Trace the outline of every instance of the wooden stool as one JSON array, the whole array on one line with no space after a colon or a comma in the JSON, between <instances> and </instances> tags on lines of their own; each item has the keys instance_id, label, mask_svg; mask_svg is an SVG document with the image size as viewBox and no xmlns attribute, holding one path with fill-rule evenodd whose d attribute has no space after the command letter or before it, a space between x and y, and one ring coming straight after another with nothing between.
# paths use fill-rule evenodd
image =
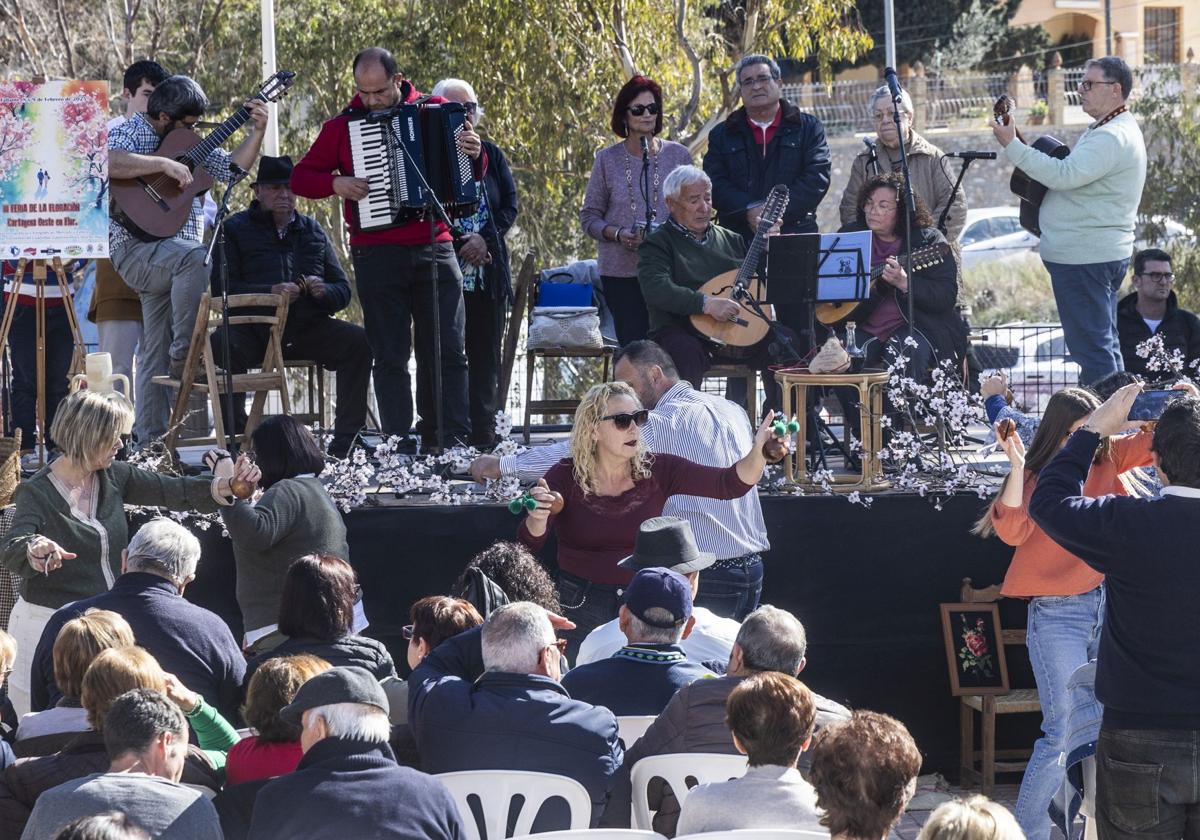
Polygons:
<instances>
[{"instance_id":1,"label":"wooden stool","mask_svg":"<svg viewBox=\"0 0 1200 840\"><path fill-rule=\"evenodd\" d=\"M795 448L784 458L785 474L788 481L805 489L818 489L822 487L807 471L807 450L808 436L807 423L808 387L850 386L858 389L860 404L860 427L859 431L861 471L858 475L835 475L829 485L837 492L865 491L874 492L889 488L891 483L884 479L877 453L882 447L881 419L883 411L883 391L890 374L885 371L831 374L818 374L803 372L776 371L775 377L782 389L782 409L785 418L795 416L799 424Z\"/></svg>"}]
</instances>

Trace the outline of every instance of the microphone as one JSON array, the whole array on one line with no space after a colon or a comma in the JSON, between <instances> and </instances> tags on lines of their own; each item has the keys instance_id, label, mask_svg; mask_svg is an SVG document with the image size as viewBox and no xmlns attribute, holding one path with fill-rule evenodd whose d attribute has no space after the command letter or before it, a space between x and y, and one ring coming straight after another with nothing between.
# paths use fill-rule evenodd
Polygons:
<instances>
[{"instance_id":1,"label":"microphone","mask_svg":"<svg viewBox=\"0 0 1200 840\"><path fill-rule=\"evenodd\" d=\"M644 160L648 160L649 156L649 147L648 138L644 136L640 137L640 142L643 158Z\"/></svg>"},{"instance_id":2,"label":"microphone","mask_svg":"<svg viewBox=\"0 0 1200 840\"><path fill-rule=\"evenodd\" d=\"M960 151L962 152L950 153L945 156L952 157L968 161L973 160L993 160L997 158L997 153L993 151Z\"/></svg>"},{"instance_id":3,"label":"microphone","mask_svg":"<svg viewBox=\"0 0 1200 840\"><path fill-rule=\"evenodd\" d=\"M895 69L891 67L886 67L884 74L886 83L893 101L897 102L901 100L901 90Z\"/></svg>"},{"instance_id":4,"label":"microphone","mask_svg":"<svg viewBox=\"0 0 1200 840\"><path fill-rule=\"evenodd\" d=\"M380 111L368 112L365 118L368 123L373 123L388 120L400 113L401 109L398 105Z\"/></svg>"},{"instance_id":5,"label":"microphone","mask_svg":"<svg viewBox=\"0 0 1200 840\"><path fill-rule=\"evenodd\" d=\"M874 170L874 174L879 175L879 167L877 153L877 141L871 137L865 137L861 139L868 150L869 158L869 162Z\"/></svg>"}]
</instances>

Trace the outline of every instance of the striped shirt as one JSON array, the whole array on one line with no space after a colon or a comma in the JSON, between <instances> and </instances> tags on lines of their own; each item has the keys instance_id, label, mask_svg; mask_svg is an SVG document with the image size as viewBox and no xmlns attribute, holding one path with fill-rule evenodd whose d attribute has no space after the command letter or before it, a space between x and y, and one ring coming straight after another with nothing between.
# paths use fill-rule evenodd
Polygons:
<instances>
[{"instance_id":1,"label":"striped shirt","mask_svg":"<svg viewBox=\"0 0 1200 840\"><path fill-rule=\"evenodd\" d=\"M649 421L642 431L643 438L652 452L676 455L706 466L727 467L739 461L753 446L754 434L743 407L721 397L697 391L686 381L680 381L665 392L649 415ZM682 517L690 522L699 550L714 553L719 561L770 549L758 493L753 491L729 501L682 495L670 496L662 515ZM530 448L519 454L500 458L500 469L503 476L516 476L524 483L536 482L550 468L569 455L569 441L565 440L551 445Z\"/></svg>"},{"instance_id":2,"label":"striped shirt","mask_svg":"<svg viewBox=\"0 0 1200 840\"><path fill-rule=\"evenodd\" d=\"M140 113L109 130L108 139L108 148L141 155L153 155L162 140L144 115ZM193 199L187 221L174 238L188 241L201 242L203 238L204 222L204 201L202 196ZM217 180L227 182L231 177L229 153L221 149L214 149L202 164L204 169ZM109 221L110 253L135 238L117 219L117 213Z\"/></svg>"}]
</instances>

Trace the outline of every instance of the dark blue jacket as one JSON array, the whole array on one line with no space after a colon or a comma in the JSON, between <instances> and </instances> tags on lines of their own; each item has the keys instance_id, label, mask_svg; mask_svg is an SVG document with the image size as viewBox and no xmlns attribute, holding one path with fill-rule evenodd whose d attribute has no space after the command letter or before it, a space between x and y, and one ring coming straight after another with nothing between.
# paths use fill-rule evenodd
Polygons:
<instances>
[{"instance_id":1,"label":"dark blue jacket","mask_svg":"<svg viewBox=\"0 0 1200 840\"><path fill-rule=\"evenodd\" d=\"M248 837L252 840L306 840L393 838L397 840L465 840L467 834L454 799L443 783L423 773L397 765L388 745L328 737L312 746L301 760L296 770L265 785L256 796Z\"/></svg>"},{"instance_id":2,"label":"dark blue jacket","mask_svg":"<svg viewBox=\"0 0 1200 840\"><path fill-rule=\"evenodd\" d=\"M119 613L130 624L138 644L154 656L166 672L174 674L185 686L198 693L230 722L237 719L246 664L244 656L229 628L219 616L184 599L170 581L151 573L131 572L120 576L108 592L68 604L56 611L44 629L34 654L31 678L31 702L33 710L40 711L54 706L62 695L54 681L52 649L61 627L91 607Z\"/></svg>"},{"instance_id":3,"label":"dark blue jacket","mask_svg":"<svg viewBox=\"0 0 1200 840\"><path fill-rule=\"evenodd\" d=\"M701 664L688 661L681 646L674 644L633 644L623 648L611 657L577 667L563 676L562 685L575 699L605 707L618 716L660 714L678 690L696 680L717 675Z\"/></svg>"},{"instance_id":4,"label":"dark blue jacket","mask_svg":"<svg viewBox=\"0 0 1200 840\"><path fill-rule=\"evenodd\" d=\"M763 156L748 123L745 108L738 108L723 122L714 127L708 137L703 167L713 183L713 202L721 226L739 232L748 242L753 234L746 223L745 212L748 207L762 203L776 184L784 184L790 189L789 204L783 215L782 233L808 233L817 231L815 212L830 186L831 159L823 125L815 116L801 112L796 106L783 99L781 121Z\"/></svg>"},{"instance_id":5,"label":"dark blue jacket","mask_svg":"<svg viewBox=\"0 0 1200 840\"><path fill-rule=\"evenodd\" d=\"M431 773L489 769L518 770L551 773L575 779L587 789L593 803L592 826L603 811L623 754L612 712L571 698L559 683L541 675L483 672L480 628L474 628L446 641L424 659L409 678L409 718L424 770Z\"/></svg>"},{"instance_id":6,"label":"dark blue jacket","mask_svg":"<svg viewBox=\"0 0 1200 840\"><path fill-rule=\"evenodd\" d=\"M1191 496L1177 495L1168 487L1158 499L1112 496L1095 499L1080 495L1100 439L1098 435L1083 429L1072 434L1064 447L1040 473L1028 508L1033 519L1054 541L1106 576L1106 609L1097 662L1096 694L1104 706L1104 727L1118 729L1200 730L1200 623L1194 615L1200 597L1200 565L1195 558L1200 535L1200 491L1179 487Z\"/></svg>"},{"instance_id":7,"label":"dark blue jacket","mask_svg":"<svg viewBox=\"0 0 1200 840\"><path fill-rule=\"evenodd\" d=\"M512 300L510 256L505 237L514 222L519 210L516 186L507 160L501 149L493 142L485 140L482 143L487 162L482 183L489 213L489 223L480 233L487 243L492 260L483 267L488 290L497 301Z\"/></svg>"}]
</instances>

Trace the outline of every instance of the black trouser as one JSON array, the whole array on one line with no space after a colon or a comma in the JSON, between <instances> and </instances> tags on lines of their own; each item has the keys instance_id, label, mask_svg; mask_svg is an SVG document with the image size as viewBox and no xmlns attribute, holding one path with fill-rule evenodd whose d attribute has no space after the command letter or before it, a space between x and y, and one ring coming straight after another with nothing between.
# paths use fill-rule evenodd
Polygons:
<instances>
[{"instance_id":1,"label":"black trouser","mask_svg":"<svg viewBox=\"0 0 1200 840\"><path fill-rule=\"evenodd\" d=\"M905 366L905 376L920 384L928 384L930 371L938 364L935 349L918 327L914 337L918 347L906 346L904 342L912 332L906 323L884 341L864 333L865 341L861 346L864 356L864 367L868 369L888 369L901 353L909 358L909 364ZM835 387L834 390L843 406L845 419L855 437L860 435L859 391L852 387ZM893 428L902 428L905 407L892 405L885 392L884 411L893 417Z\"/></svg>"},{"instance_id":2,"label":"black trouser","mask_svg":"<svg viewBox=\"0 0 1200 840\"><path fill-rule=\"evenodd\" d=\"M374 382L383 433L406 436L412 427L413 405L408 363L415 339L417 370L417 413L421 416L416 428L426 442L437 439L433 367L434 362L433 283L430 274L431 262L436 268L436 283L441 339L442 401L446 443L469 436L468 381L464 334L465 322L461 274L452 243L447 242L429 246L381 245L355 246L352 250L367 336L374 355Z\"/></svg>"},{"instance_id":3,"label":"black trouser","mask_svg":"<svg viewBox=\"0 0 1200 840\"><path fill-rule=\"evenodd\" d=\"M17 428L22 430L22 448L27 449L35 448L38 442L35 435L37 386L36 369L36 307L17 304L15 308L9 339L12 365L11 400L12 412L7 431ZM64 306L45 306L45 421L46 443L50 444L48 432L59 404L67 396L69 383L67 378L74 349L67 313Z\"/></svg>"},{"instance_id":4,"label":"black trouser","mask_svg":"<svg viewBox=\"0 0 1200 840\"><path fill-rule=\"evenodd\" d=\"M624 277L602 276L603 289L606 303L613 317L618 345L624 347L632 341L646 339L649 327L648 310L637 277Z\"/></svg>"},{"instance_id":5,"label":"black trouser","mask_svg":"<svg viewBox=\"0 0 1200 840\"><path fill-rule=\"evenodd\" d=\"M469 412L471 427L471 444L481 446L490 446L494 440L495 414L504 408L504 395L499 394L501 358L500 342L503 331L507 307L503 297L494 297L491 290L464 291L465 321L465 350L468 367Z\"/></svg>"},{"instance_id":6,"label":"black trouser","mask_svg":"<svg viewBox=\"0 0 1200 840\"><path fill-rule=\"evenodd\" d=\"M306 359L315 361L323 367L336 373L336 397L333 448L348 446L359 431L365 426L366 420L371 350L364 331L361 327L327 316L313 319L285 330L282 349L284 359ZM257 325L239 325L230 328L230 371L240 373L262 364L269 337L269 327ZM247 420L244 394L234 394L234 416L232 424L222 399L222 410L226 429L239 434L244 431ZM216 367L224 367L223 327L212 334L211 341Z\"/></svg>"},{"instance_id":7,"label":"black trouser","mask_svg":"<svg viewBox=\"0 0 1200 840\"><path fill-rule=\"evenodd\" d=\"M1096 748L1096 790L1097 827L1100 840L1128 840L1143 838L1196 840L1200 835L1200 770L1200 730L1120 730L1103 724Z\"/></svg>"}]
</instances>

